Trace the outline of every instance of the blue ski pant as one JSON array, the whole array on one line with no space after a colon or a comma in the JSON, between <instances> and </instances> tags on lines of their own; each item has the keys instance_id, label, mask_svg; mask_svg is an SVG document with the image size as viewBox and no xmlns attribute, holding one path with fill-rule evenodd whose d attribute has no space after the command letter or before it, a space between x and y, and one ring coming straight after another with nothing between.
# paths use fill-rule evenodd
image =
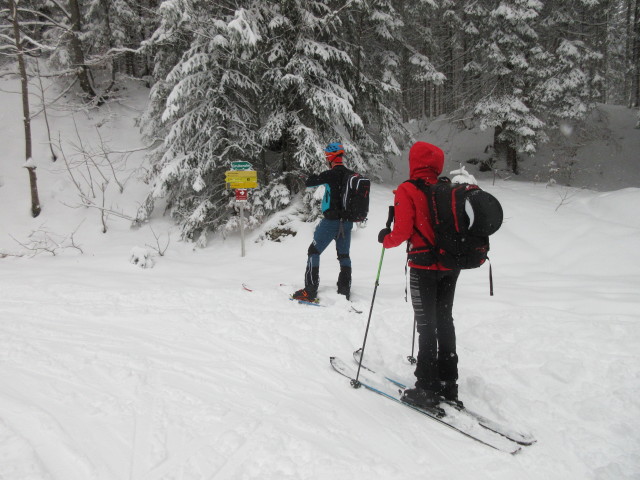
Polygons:
<instances>
[{"instance_id":1,"label":"blue ski pant","mask_svg":"<svg viewBox=\"0 0 640 480\"><path fill-rule=\"evenodd\" d=\"M353 227L353 222L337 220L322 219L314 231L313 241L308 250L308 257L305 277L310 277L313 271L317 272L320 262L320 256L330 243L335 240L338 260L341 267L351 267L350 252L351 234ZM313 285L317 288L317 278L305 278L305 285Z\"/></svg>"}]
</instances>

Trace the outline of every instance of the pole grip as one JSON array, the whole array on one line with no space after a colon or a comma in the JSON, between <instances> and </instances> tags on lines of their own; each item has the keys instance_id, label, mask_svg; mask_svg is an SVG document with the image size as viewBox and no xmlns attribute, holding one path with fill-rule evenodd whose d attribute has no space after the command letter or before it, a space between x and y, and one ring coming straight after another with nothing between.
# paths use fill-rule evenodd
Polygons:
<instances>
[{"instance_id":1,"label":"pole grip","mask_svg":"<svg viewBox=\"0 0 640 480\"><path fill-rule=\"evenodd\" d=\"M394 206L389 206L388 218L386 224L386 228L391 228L391 226L394 220L395 211Z\"/></svg>"}]
</instances>

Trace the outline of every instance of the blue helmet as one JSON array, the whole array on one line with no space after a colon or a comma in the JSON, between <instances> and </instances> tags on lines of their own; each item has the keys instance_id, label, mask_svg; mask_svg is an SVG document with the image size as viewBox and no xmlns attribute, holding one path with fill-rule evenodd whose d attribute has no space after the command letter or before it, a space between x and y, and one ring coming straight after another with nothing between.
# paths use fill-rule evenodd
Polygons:
<instances>
[{"instance_id":1,"label":"blue helmet","mask_svg":"<svg viewBox=\"0 0 640 480\"><path fill-rule=\"evenodd\" d=\"M342 144L337 142L333 142L333 143L328 144L325 149L325 154L328 156L332 156L343 155L344 153L344 149Z\"/></svg>"},{"instance_id":2,"label":"blue helmet","mask_svg":"<svg viewBox=\"0 0 640 480\"><path fill-rule=\"evenodd\" d=\"M344 148L341 143L333 142L328 145L324 148L324 153L329 161L332 162L337 160L344 155Z\"/></svg>"}]
</instances>

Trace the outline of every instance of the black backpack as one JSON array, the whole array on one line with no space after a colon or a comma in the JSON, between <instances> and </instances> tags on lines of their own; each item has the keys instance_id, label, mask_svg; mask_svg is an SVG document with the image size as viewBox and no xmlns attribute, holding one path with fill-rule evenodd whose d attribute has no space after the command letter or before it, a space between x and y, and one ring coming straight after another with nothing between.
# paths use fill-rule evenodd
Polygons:
<instances>
[{"instance_id":1,"label":"black backpack","mask_svg":"<svg viewBox=\"0 0 640 480\"><path fill-rule=\"evenodd\" d=\"M483 265L488 257L489 247L489 237L499 229L503 220L502 207L497 199L474 184L452 184L448 178L442 176L436 184L430 185L421 180L408 180L425 193L435 235L435 244L429 251L431 263L438 262L444 267L450 269L472 269ZM430 242L418 231L428 245Z\"/></svg>"},{"instance_id":2,"label":"black backpack","mask_svg":"<svg viewBox=\"0 0 640 480\"><path fill-rule=\"evenodd\" d=\"M360 174L354 172L344 176L341 192L341 219L354 222L361 222L367 219L369 207L370 180Z\"/></svg>"}]
</instances>

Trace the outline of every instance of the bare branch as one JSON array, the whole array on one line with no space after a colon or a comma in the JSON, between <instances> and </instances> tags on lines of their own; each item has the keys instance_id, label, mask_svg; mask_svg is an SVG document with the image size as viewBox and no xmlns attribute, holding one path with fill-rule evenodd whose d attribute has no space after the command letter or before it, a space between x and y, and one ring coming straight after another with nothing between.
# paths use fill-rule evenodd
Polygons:
<instances>
[{"instance_id":1,"label":"bare branch","mask_svg":"<svg viewBox=\"0 0 640 480\"><path fill-rule=\"evenodd\" d=\"M559 193L560 198L560 202L556 208L555 211L559 211L557 210L562 206L570 203L570 201L569 200L577 194L577 190L572 192L569 188L567 188L561 193Z\"/></svg>"},{"instance_id":2,"label":"bare branch","mask_svg":"<svg viewBox=\"0 0 640 480\"><path fill-rule=\"evenodd\" d=\"M21 242L14 237L9 235L13 240L26 250L31 252L30 256L33 257L42 253L47 253L56 256L61 250L72 249L78 250L81 254L84 253L82 249L75 241L74 236L84 221L84 219L73 232L66 236L62 236L54 234L43 228L31 232L28 237L28 242ZM0 258L12 256L21 257L25 255L21 253L17 254L1 253Z\"/></svg>"},{"instance_id":3,"label":"bare branch","mask_svg":"<svg viewBox=\"0 0 640 480\"><path fill-rule=\"evenodd\" d=\"M96 209L101 210L109 214L129 221L133 221L133 218L123 213L118 211L93 204L94 203L79 205L70 205L66 203L62 202L67 207L76 209L79 208L92 208ZM91 200L86 199L90 202Z\"/></svg>"},{"instance_id":4,"label":"bare branch","mask_svg":"<svg viewBox=\"0 0 640 480\"><path fill-rule=\"evenodd\" d=\"M54 104L72 88L79 79L75 76L73 80L69 86L64 89L58 96L48 103L50 105ZM42 99L43 104L42 108L31 115L32 120L33 119L45 110L44 97L43 93L43 101ZM37 75L41 78L46 78L46 75Z\"/></svg>"},{"instance_id":5,"label":"bare branch","mask_svg":"<svg viewBox=\"0 0 640 480\"><path fill-rule=\"evenodd\" d=\"M56 0L48 0L52 3L67 17L67 19L71 20L71 14Z\"/></svg>"},{"instance_id":6,"label":"bare branch","mask_svg":"<svg viewBox=\"0 0 640 480\"><path fill-rule=\"evenodd\" d=\"M107 161L111 169L114 179L118 185L121 193L123 193L124 189L124 185L120 183L118 179L112 162L109 157L109 153L108 153L103 139L98 128L95 129L100 140L100 144L102 152L102 154Z\"/></svg>"},{"instance_id":7,"label":"bare branch","mask_svg":"<svg viewBox=\"0 0 640 480\"><path fill-rule=\"evenodd\" d=\"M40 73L39 62L37 58L35 61L37 73L38 80L41 94L41 98L42 110L44 114L45 123L47 132L48 143L52 157L51 158L54 163L58 159L53 149L53 144L51 140L51 131L48 117L46 107L45 91Z\"/></svg>"},{"instance_id":8,"label":"bare branch","mask_svg":"<svg viewBox=\"0 0 640 480\"><path fill-rule=\"evenodd\" d=\"M153 234L156 241L156 245L155 247L151 245L147 244L144 245L146 246L157 252L159 256L164 256L165 253L170 243L170 236L169 232L166 233L167 237L166 245L162 246L161 246L160 242L159 237L150 225L149 227Z\"/></svg>"}]
</instances>

